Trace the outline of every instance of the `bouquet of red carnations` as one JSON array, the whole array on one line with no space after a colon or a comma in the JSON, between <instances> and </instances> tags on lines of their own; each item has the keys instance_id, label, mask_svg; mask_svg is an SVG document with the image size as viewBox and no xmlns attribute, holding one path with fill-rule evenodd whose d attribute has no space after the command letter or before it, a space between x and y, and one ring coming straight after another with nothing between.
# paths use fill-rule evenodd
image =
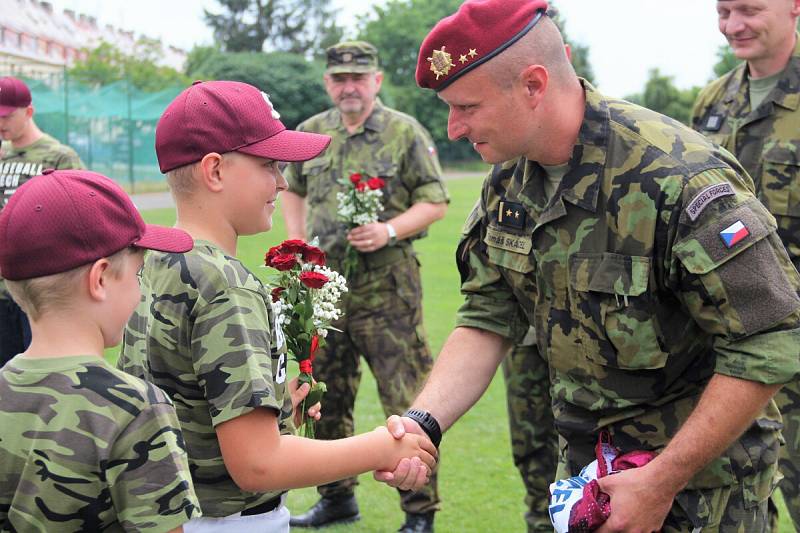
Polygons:
<instances>
[{"instance_id":1,"label":"bouquet of red carnations","mask_svg":"<svg viewBox=\"0 0 800 533\"><path fill-rule=\"evenodd\" d=\"M299 364L300 375L297 384L309 383L312 389L301 405L304 436L314 439L314 421L308 417L307 409L321 400L326 388L323 382L314 382L312 365L317 349L323 346L332 322L342 315L337 305L343 293L347 291L345 279L341 275L325 266L325 253L317 247L298 240L287 240L278 246L271 248L265 256L265 265L278 271L271 294L278 328L282 327L289 352Z\"/></svg>"},{"instance_id":2,"label":"bouquet of red carnations","mask_svg":"<svg viewBox=\"0 0 800 533\"><path fill-rule=\"evenodd\" d=\"M383 194L382 190L386 183L381 177L369 177L357 173L351 175L348 180L341 182L348 188L346 192L337 192L338 210L338 218L347 223L350 229L377 221L379 213L383 210L382 200ZM348 242L343 263L345 277L349 278L357 265L358 259L358 252Z\"/></svg>"}]
</instances>

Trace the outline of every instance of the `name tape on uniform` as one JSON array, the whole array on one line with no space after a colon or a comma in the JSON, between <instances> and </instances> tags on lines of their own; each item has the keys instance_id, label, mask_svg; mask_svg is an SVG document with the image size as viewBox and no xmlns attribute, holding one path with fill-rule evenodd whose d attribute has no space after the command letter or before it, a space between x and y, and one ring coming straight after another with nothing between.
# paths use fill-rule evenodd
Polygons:
<instances>
[{"instance_id":1,"label":"name tape on uniform","mask_svg":"<svg viewBox=\"0 0 800 533\"><path fill-rule=\"evenodd\" d=\"M532 248L532 238L529 236L522 236L514 235L502 232L488 226L486 232L486 236L484 240L488 245L508 251L523 254L529 254Z\"/></svg>"},{"instance_id":2,"label":"name tape on uniform","mask_svg":"<svg viewBox=\"0 0 800 533\"><path fill-rule=\"evenodd\" d=\"M691 220L695 221L706 207L714 200L718 198L736 194L729 183L722 183L709 186L700 191L692 200L686 208L686 212Z\"/></svg>"}]
</instances>

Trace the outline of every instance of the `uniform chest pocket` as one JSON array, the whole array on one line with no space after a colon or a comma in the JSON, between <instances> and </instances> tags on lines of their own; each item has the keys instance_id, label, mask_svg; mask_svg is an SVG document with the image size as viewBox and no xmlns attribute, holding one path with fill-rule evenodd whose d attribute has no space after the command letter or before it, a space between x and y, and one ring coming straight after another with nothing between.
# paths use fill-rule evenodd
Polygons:
<instances>
[{"instance_id":1,"label":"uniform chest pocket","mask_svg":"<svg viewBox=\"0 0 800 533\"><path fill-rule=\"evenodd\" d=\"M780 142L771 145L763 151L761 181L759 191L759 198L772 214L795 217L800 217L800 152L800 142Z\"/></svg>"},{"instance_id":2,"label":"uniform chest pocket","mask_svg":"<svg viewBox=\"0 0 800 533\"><path fill-rule=\"evenodd\" d=\"M663 350L654 316L654 304L648 290L651 262L650 257L621 255L613 253L576 253L569 257L570 296L572 312L579 323L578 329L585 355L597 364L621 369L638 370L663 368L669 355Z\"/></svg>"}]
</instances>

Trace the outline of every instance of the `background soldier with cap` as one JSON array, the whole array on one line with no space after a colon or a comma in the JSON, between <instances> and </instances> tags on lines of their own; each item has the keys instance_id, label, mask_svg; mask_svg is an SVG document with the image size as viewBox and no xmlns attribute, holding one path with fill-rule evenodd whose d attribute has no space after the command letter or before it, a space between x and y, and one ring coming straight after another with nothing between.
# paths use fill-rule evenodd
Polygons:
<instances>
[{"instance_id":1,"label":"background soldier with cap","mask_svg":"<svg viewBox=\"0 0 800 533\"><path fill-rule=\"evenodd\" d=\"M13 77L2 77L0 81L0 171L0 211L16 189L32 177L41 173L45 169L80 169L85 168L75 151L59 142L39 129L33 119L34 110L30 90L23 81ZM8 294L0 277L0 367L11 358L25 349L30 340L30 331L27 318Z\"/></svg>"},{"instance_id":2,"label":"background soldier with cap","mask_svg":"<svg viewBox=\"0 0 800 533\"><path fill-rule=\"evenodd\" d=\"M600 431L607 431L620 451L653 450L659 453L649 464L599 479L599 488L611 497L611 515L600 531L764 531L767 527L767 499L774 485L780 441L780 416L771 397L781 386L800 375L800 278L779 240L774 219L753 195L749 177L735 159L699 134L670 119L627 102L606 98L573 73L556 26L547 17L544 0L466 1L455 15L441 20L422 43L417 68L418 85L436 90L449 107L449 137L468 137L485 161L496 164L482 191L480 204L467 220L457 255L465 302L413 411L388 421L393 434L425 431L436 445L442 433L480 397L510 344L535 326L540 351L550 365L555 425L566 443L564 465L573 475L593 460ZM395 484L419 478L407 461L393 472L376 475Z\"/></svg>"},{"instance_id":3,"label":"background soldier with cap","mask_svg":"<svg viewBox=\"0 0 800 533\"><path fill-rule=\"evenodd\" d=\"M778 232L796 268L800 268L800 40L797 33L797 20L800 15L800 0L718 0L719 30L728 40L737 58L745 60L740 66L712 83L701 92L693 109L692 126L734 154L753 179L758 197L777 220ZM779 486L796 528L800 531L800 381L795 380L782 388L774 397L783 417L783 434L787 445L781 448L780 470L784 477Z\"/></svg>"},{"instance_id":4,"label":"background soldier with cap","mask_svg":"<svg viewBox=\"0 0 800 533\"><path fill-rule=\"evenodd\" d=\"M327 346L316 355L315 378L326 383L325 415L317 426L317 436L328 440L353 434L353 408L360 380L360 355L364 356L378 384L379 395L386 414L406 409L430 370L432 360L423 327L419 265L410 241L424 236L428 226L445 215L448 200L433 142L425 129L411 117L383 106L377 98L383 75L378 69L378 51L367 42L343 42L327 49L328 66L324 79L327 91L335 107L300 124L298 130L329 134L333 139L330 148L319 157L307 162L288 165L285 173L290 189L281 196L289 238L319 238L319 245L327 253L331 267L342 272L341 264L348 241L359 253L359 265L347 281L350 291L343 300L344 318L334 324L343 333L331 332L327 338ZM385 182L381 221L349 230L337 217L336 192L344 189L340 181L355 173L383 178ZM294 527L317 527L336 522L357 520L360 516L353 492L357 481L353 478L318 488L322 498L309 512L291 519ZM418 492L401 491L402 506L407 518L400 531L432 531L434 512L440 508L435 476L430 486Z\"/></svg>"}]
</instances>

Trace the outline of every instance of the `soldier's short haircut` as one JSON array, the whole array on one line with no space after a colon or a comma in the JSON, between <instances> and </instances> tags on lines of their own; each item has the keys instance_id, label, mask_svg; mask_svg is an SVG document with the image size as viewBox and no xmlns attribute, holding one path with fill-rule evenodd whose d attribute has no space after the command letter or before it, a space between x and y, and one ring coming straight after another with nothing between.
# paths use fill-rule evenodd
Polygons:
<instances>
[{"instance_id":1,"label":"soldier's short haircut","mask_svg":"<svg viewBox=\"0 0 800 533\"><path fill-rule=\"evenodd\" d=\"M169 171L166 175L168 185L171 191L176 198L184 198L190 196L195 190L196 186L194 172L200 163L199 161Z\"/></svg>"},{"instance_id":2,"label":"soldier's short haircut","mask_svg":"<svg viewBox=\"0 0 800 533\"><path fill-rule=\"evenodd\" d=\"M550 76L551 81L568 83L575 76L575 72L566 54L564 42L556 24L548 17L544 17L532 30L506 50L486 64L491 76L501 88L507 89L511 88L521 72L530 65L538 64L546 68Z\"/></svg>"},{"instance_id":3,"label":"soldier's short haircut","mask_svg":"<svg viewBox=\"0 0 800 533\"><path fill-rule=\"evenodd\" d=\"M38 320L45 312L68 309L69 305L74 299L76 288L80 283L80 279L90 268L93 262L61 273L18 281L5 280L7 289L16 303L33 321ZM109 271L111 275L117 278L122 275L124 267L124 259L129 254L141 250L133 247L128 247L112 255L107 258L110 262Z\"/></svg>"}]
</instances>

